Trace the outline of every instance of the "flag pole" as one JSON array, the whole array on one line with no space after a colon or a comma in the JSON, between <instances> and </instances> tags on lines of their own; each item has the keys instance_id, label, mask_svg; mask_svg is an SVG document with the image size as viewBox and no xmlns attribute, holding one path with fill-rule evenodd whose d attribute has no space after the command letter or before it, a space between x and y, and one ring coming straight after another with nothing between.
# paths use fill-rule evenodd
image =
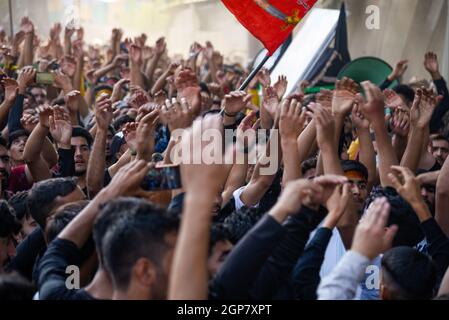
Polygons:
<instances>
[{"instance_id":1,"label":"flag pole","mask_svg":"<svg viewBox=\"0 0 449 320\"><path fill-rule=\"evenodd\" d=\"M242 84L239 89L239 91L242 91L246 89L249 84L261 69L271 56L268 52L265 57L263 59L253 70L248 76Z\"/></svg>"},{"instance_id":2,"label":"flag pole","mask_svg":"<svg viewBox=\"0 0 449 320\"><path fill-rule=\"evenodd\" d=\"M9 7L9 11L10 33L11 38L15 37L14 36L13 24L13 20L12 5L11 0L9 0L8 3Z\"/></svg>"}]
</instances>

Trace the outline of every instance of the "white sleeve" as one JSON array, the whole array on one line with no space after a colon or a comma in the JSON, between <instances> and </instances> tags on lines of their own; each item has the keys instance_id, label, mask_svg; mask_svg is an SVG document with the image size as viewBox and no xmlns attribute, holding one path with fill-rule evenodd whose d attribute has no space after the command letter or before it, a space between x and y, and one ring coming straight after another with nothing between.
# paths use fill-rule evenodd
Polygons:
<instances>
[{"instance_id":1,"label":"white sleeve","mask_svg":"<svg viewBox=\"0 0 449 320\"><path fill-rule=\"evenodd\" d=\"M318 300L351 300L355 298L357 288L365 273L366 268L370 262L368 258L354 251L348 251L343 257L331 273L326 277L322 279L317 292Z\"/></svg>"},{"instance_id":2,"label":"white sleeve","mask_svg":"<svg viewBox=\"0 0 449 320\"><path fill-rule=\"evenodd\" d=\"M247 185L243 186L233 192L233 196L235 204L235 209L238 210L247 205L241 200L241 195L244 190L246 186ZM259 205L260 204L256 204L256 205L250 207L254 208L257 208Z\"/></svg>"}]
</instances>

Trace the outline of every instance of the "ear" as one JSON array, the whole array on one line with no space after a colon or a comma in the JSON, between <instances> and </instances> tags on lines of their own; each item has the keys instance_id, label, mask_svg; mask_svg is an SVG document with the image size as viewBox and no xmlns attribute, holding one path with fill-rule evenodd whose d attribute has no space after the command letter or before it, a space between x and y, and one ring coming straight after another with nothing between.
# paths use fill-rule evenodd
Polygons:
<instances>
[{"instance_id":1,"label":"ear","mask_svg":"<svg viewBox=\"0 0 449 320\"><path fill-rule=\"evenodd\" d=\"M154 265L151 261L146 258L142 258L144 257L138 259L133 268L133 273L140 284L145 286L148 287L152 286L156 281L156 269Z\"/></svg>"}]
</instances>

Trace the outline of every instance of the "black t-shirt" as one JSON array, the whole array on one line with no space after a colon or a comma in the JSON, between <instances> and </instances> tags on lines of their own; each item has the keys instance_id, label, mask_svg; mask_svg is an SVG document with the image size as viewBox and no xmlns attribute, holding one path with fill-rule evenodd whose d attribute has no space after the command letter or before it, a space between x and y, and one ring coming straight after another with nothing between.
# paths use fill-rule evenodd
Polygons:
<instances>
[{"instance_id":1,"label":"black t-shirt","mask_svg":"<svg viewBox=\"0 0 449 320\"><path fill-rule=\"evenodd\" d=\"M39 264L38 273L38 278L39 300L95 300L83 289L69 289L66 284L66 281L71 274L66 273L66 268L71 265L79 266L82 255L79 248L72 242L64 239L56 238L49 245Z\"/></svg>"}]
</instances>

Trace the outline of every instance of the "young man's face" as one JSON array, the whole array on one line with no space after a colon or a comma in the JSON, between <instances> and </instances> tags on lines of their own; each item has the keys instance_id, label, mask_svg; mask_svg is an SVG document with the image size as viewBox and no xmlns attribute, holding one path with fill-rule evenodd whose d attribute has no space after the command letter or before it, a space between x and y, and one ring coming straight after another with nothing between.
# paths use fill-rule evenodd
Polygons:
<instances>
[{"instance_id":1,"label":"young man's face","mask_svg":"<svg viewBox=\"0 0 449 320\"><path fill-rule=\"evenodd\" d=\"M446 159L449 154L449 143L445 140L433 140L431 146L432 150L432 154L438 163L438 164L443 165Z\"/></svg>"},{"instance_id":2,"label":"young man's face","mask_svg":"<svg viewBox=\"0 0 449 320\"><path fill-rule=\"evenodd\" d=\"M47 94L45 89L41 88L34 88L31 90L31 94L34 99L36 106L39 106L45 104L47 100Z\"/></svg>"},{"instance_id":3,"label":"young man's face","mask_svg":"<svg viewBox=\"0 0 449 320\"><path fill-rule=\"evenodd\" d=\"M231 242L227 240L221 240L216 243L212 249L208 259L208 264L209 276L212 277L217 273L225 261L233 246Z\"/></svg>"},{"instance_id":4,"label":"young man's face","mask_svg":"<svg viewBox=\"0 0 449 320\"><path fill-rule=\"evenodd\" d=\"M106 142L106 150L105 154L107 158L111 157L111 144L113 137L113 135L109 130L107 135Z\"/></svg>"},{"instance_id":5,"label":"young man's face","mask_svg":"<svg viewBox=\"0 0 449 320\"><path fill-rule=\"evenodd\" d=\"M75 151L74 159L75 163L75 173L77 176L81 176L85 174L87 170L88 160L89 162L90 151L89 146L86 139L83 137L72 137L71 140L71 144Z\"/></svg>"},{"instance_id":6,"label":"young man's face","mask_svg":"<svg viewBox=\"0 0 449 320\"><path fill-rule=\"evenodd\" d=\"M431 185L422 185L421 188L421 194L428 207L432 214L434 214L435 206L435 198L436 200L435 193L435 186Z\"/></svg>"},{"instance_id":7,"label":"young man's face","mask_svg":"<svg viewBox=\"0 0 449 320\"><path fill-rule=\"evenodd\" d=\"M355 175L351 175L348 177L349 183L350 181L351 190L356 208L360 213L362 211L364 207L365 201L368 195L367 184L366 180L362 177L358 177Z\"/></svg>"},{"instance_id":8,"label":"young man's face","mask_svg":"<svg viewBox=\"0 0 449 320\"><path fill-rule=\"evenodd\" d=\"M31 215L28 216L28 218L26 214L21 221L22 225L22 226L21 232L23 240L25 238L35 230L38 226L38 225Z\"/></svg>"},{"instance_id":9,"label":"young man's face","mask_svg":"<svg viewBox=\"0 0 449 320\"><path fill-rule=\"evenodd\" d=\"M9 152L10 150L10 156L13 161L18 162L23 161L23 154L25 145L28 139L28 136L24 135L25 136L20 136L13 140L10 147Z\"/></svg>"},{"instance_id":10,"label":"young man's face","mask_svg":"<svg viewBox=\"0 0 449 320\"><path fill-rule=\"evenodd\" d=\"M11 167L10 158L8 150L4 147L0 145L0 180L3 187L6 187L9 180L10 173L11 171Z\"/></svg>"}]
</instances>

